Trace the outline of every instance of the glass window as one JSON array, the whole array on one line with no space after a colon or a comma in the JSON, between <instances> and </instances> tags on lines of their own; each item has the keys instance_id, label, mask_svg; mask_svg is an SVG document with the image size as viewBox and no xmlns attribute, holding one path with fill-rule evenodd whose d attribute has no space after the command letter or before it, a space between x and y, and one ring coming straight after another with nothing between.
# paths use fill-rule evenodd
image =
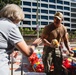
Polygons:
<instances>
[{"instance_id":1,"label":"glass window","mask_svg":"<svg viewBox=\"0 0 76 75\"><path fill-rule=\"evenodd\" d=\"M54 16L49 16L49 19L52 20L54 19Z\"/></svg>"},{"instance_id":2,"label":"glass window","mask_svg":"<svg viewBox=\"0 0 76 75\"><path fill-rule=\"evenodd\" d=\"M76 15L75 13L70 15L73 17L75 17Z\"/></svg>"},{"instance_id":3,"label":"glass window","mask_svg":"<svg viewBox=\"0 0 76 75\"><path fill-rule=\"evenodd\" d=\"M23 24L26 24L31 25L31 21L23 21Z\"/></svg>"},{"instance_id":4,"label":"glass window","mask_svg":"<svg viewBox=\"0 0 76 75\"><path fill-rule=\"evenodd\" d=\"M61 9L62 11L63 7L61 6L57 6L57 9Z\"/></svg>"},{"instance_id":5,"label":"glass window","mask_svg":"<svg viewBox=\"0 0 76 75\"><path fill-rule=\"evenodd\" d=\"M76 23L76 19L71 19L71 21Z\"/></svg>"},{"instance_id":6,"label":"glass window","mask_svg":"<svg viewBox=\"0 0 76 75\"><path fill-rule=\"evenodd\" d=\"M32 3L32 6L37 6L37 3Z\"/></svg>"},{"instance_id":7,"label":"glass window","mask_svg":"<svg viewBox=\"0 0 76 75\"><path fill-rule=\"evenodd\" d=\"M36 12L38 10L36 9L32 9L32 12Z\"/></svg>"},{"instance_id":8,"label":"glass window","mask_svg":"<svg viewBox=\"0 0 76 75\"><path fill-rule=\"evenodd\" d=\"M49 8L54 8L55 9L56 8L55 5L49 5Z\"/></svg>"},{"instance_id":9,"label":"glass window","mask_svg":"<svg viewBox=\"0 0 76 75\"><path fill-rule=\"evenodd\" d=\"M31 6L31 2L27 2L23 1L23 5Z\"/></svg>"},{"instance_id":10,"label":"glass window","mask_svg":"<svg viewBox=\"0 0 76 75\"><path fill-rule=\"evenodd\" d=\"M36 15L32 15L32 18L36 18Z\"/></svg>"},{"instance_id":11,"label":"glass window","mask_svg":"<svg viewBox=\"0 0 76 75\"><path fill-rule=\"evenodd\" d=\"M45 13L48 14L48 10L45 10L41 9L41 13Z\"/></svg>"},{"instance_id":12,"label":"glass window","mask_svg":"<svg viewBox=\"0 0 76 75\"><path fill-rule=\"evenodd\" d=\"M76 7L76 4L72 3L71 4L72 7Z\"/></svg>"},{"instance_id":13,"label":"glass window","mask_svg":"<svg viewBox=\"0 0 76 75\"><path fill-rule=\"evenodd\" d=\"M63 4L63 2L59 0L56 1L58 2L56 3Z\"/></svg>"},{"instance_id":14,"label":"glass window","mask_svg":"<svg viewBox=\"0 0 76 75\"><path fill-rule=\"evenodd\" d=\"M41 19L44 19L48 20L48 16L41 16Z\"/></svg>"},{"instance_id":15,"label":"glass window","mask_svg":"<svg viewBox=\"0 0 76 75\"><path fill-rule=\"evenodd\" d=\"M41 22L41 25L48 25L48 22Z\"/></svg>"},{"instance_id":16,"label":"glass window","mask_svg":"<svg viewBox=\"0 0 76 75\"><path fill-rule=\"evenodd\" d=\"M71 24L71 26L72 28L76 28L76 24ZM76 29L75 29L75 30L76 30Z\"/></svg>"},{"instance_id":17,"label":"glass window","mask_svg":"<svg viewBox=\"0 0 76 75\"><path fill-rule=\"evenodd\" d=\"M36 21L32 21L32 25L36 25Z\"/></svg>"},{"instance_id":18,"label":"glass window","mask_svg":"<svg viewBox=\"0 0 76 75\"><path fill-rule=\"evenodd\" d=\"M23 8L23 11L26 12L31 12L31 8Z\"/></svg>"},{"instance_id":19,"label":"glass window","mask_svg":"<svg viewBox=\"0 0 76 75\"><path fill-rule=\"evenodd\" d=\"M49 10L49 14L55 14L55 11L53 11Z\"/></svg>"},{"instance_id":20,"label":"glass window","mask_svg":"<svg viewBox=\"0 0 76 75\"><path fill-rule=\"evenodd\" d=\"M41 8L42 7L48 8L48 4L41 4Z\"/></svg>"},{"instance_id":21,"label":"glass window","mask_svg":"<svg viewBox=\"0 0 76 75\"><path fill-rule=\"evenodd\" d=\"M25 18L31 18L31 15L27 14L25 14Z\"/></svg>"},{"instance_id":22,"label":"glass window","mask_svg":"<svg viewBox=\"0 0 76 75\"><path fill-rule=\"evenodd\" d=\"M65 5L70 5L70 3L65 1L64 2Z\"/></svg>"},{"instance_id":23,"label":"glass window","mask_svg":"<svg viewBox=\"0 0 76 75\"><path fill-rule=\"evenodd\" d=\"M40 0L43 1L48 2L48 0Z\"/></svg>"},{"instance_id":24,"label":"glass window","mask_svg":"<svg viewBox=\"0 0 76 75\"><path fill-rule=\"evenodd\" d=\"M55 0L49 0L49 2L55 3Z\"/></svg>"},{"instance_id":25,"label":"glass window","mask_svg":"<svg viewBox=\"0 0 76 75\"><path fill-rule=\"evenodd\" d=\"M68 23L64 23L64 25L69 27L71 25Z\"/></svg>"},{"instance_id":26,"label":"glass window","mask_svg":"<svg viewBox=\"0 0 76 75\"><path fill-rule=\"evenodd\" d=\"M68 7L64 7L64 10L70 10L70 8Z\"/></svg>"},{"instance_id":27,"label":"glass window","mask_svg":"<svg viewBox=\"0 0 76 75\"><path fill-rule=\"evenodd\" d=\"M72 12L76 12L76 9L71 9Z\"/></svg>"},{"instance_id":28,"label":"glass window","mask_svg":"<svg viewBox=\"0 0 76 75\"><path fill-rule=\"evenodd\" d=\"M69 16L70 16L70 13L66 12L64 12L64 15Z\"/></svg>"},{"instance_id":29,"label":"glass window","mask_svg":"<svg viewBox=\"0 0 76 75\"><path fill-rule=\"evenodd\" d=\"M64 18L65 21L70 21L70 18Z\"/></svg>"}]
</instances>

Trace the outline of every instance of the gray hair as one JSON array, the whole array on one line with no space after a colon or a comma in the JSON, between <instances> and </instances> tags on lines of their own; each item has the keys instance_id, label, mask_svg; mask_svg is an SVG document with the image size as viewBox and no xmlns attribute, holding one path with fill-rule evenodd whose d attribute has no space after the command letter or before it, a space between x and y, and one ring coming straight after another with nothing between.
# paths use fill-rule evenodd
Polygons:
<instances>
[{"instance_id":1,"label":"gray hair","mask_svg":"<svg viewBox=\"0 0 76 75\"><path fill-rule=\"evenodd\" d=\"M24 19L24 12L23 11L18 5L14 4L7 4L0 12L0 17L8 18L9 19L13 21L18 20L20 21Z\"/></svg>"}]
</instances>

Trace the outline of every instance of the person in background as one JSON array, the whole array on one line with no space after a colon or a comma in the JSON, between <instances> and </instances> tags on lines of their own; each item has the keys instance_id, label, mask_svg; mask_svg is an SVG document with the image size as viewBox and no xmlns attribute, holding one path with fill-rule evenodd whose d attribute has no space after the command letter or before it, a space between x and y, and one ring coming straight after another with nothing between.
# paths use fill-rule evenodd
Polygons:
<instances>
[{"instance_id":1,"label":"person in background","mask_svg":"<svg viewBox=\"0 0 76 75\"><path fill-rule=\"evenodd\" d=\"M53 23L50 24L45 26L41 36L42 39L44 44L43 53L42 59L43 61L44 66L44 70L46 74L47 75L52 75L51 70L50 72L50 67L52 63L54 66L54 73L52 74L57 75L62 75L62 54L60 46L57 46L54 45L53 42L55 43L55 41L58 41L59 45L60 45L61 39L65 40L64 41L64 43L69 53L73 53L70 49L68 44L67 35L66 37L67 31L66 27L62 24L63 18L63 14L60 12L56 12L55 16L54 14L54 19ZM56 40L54 41L52 40Z\"/></svg>"},{"instance_id":2,"label":"person in background","mask_svg":"<svg viewBox=\"0 0 76 75\"><path fill-rule=\"evenodd\" d=\"M18 23L24 19L24 14L22 10L18 5L14 4L8 4L0 10L0 75L9 75L9 71L8 60L8 51L15 49L13 48L15 47L19 49L22 53L28 57L32 54L34 49L35 49L35 47L41 43L41 39L39 38L35 40L32 44L33 45L28 46L24 40L19 30L17 25L20 24Z\"/></svg>"}]
</instances>

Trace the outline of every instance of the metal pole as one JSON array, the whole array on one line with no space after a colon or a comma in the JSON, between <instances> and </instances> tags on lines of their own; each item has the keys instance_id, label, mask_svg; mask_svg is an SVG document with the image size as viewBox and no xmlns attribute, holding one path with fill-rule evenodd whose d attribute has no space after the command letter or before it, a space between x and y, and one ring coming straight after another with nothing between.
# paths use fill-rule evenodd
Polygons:
<instances>
[{"instance_id":1,"label":"metal pole","mask_svg":"<svg viewBox=\"0 0 76 75\"><path fill-rule=\"evenodd\" d=\"M22 56L21 61L21 75L23 75L23 53L22 55L21 58ZM21 33L23 37L23 22L21 22L22 28L21 26L22 32Z\"/></svg>"},{"instance_id":2,"label":"metal pole","mask_svg":"<svg viewBox=\"0 0 76 75\"><path fill-rule=\"evenodd\" d=\"M11 54L11 75L13 75L13 54Z\"/></svg>"},{"instance_id":3,"label":"metal pole","mask_svg":"<svg viewBox=\"0 0 76 75\"><path fill-rule=\"evenodd\" d=\"M37 30L37 38L39 38L39 30L38 19L38 0L37 1L37 9L36 14L36 18Z\"/></svg>"},{"instance_id":4,"label":"metal pole","mask_svg":"<svg viewBox=\"0 0 76 75\"><path fill-rule=\"evenodd\" d=\"M22 53L21 65L21 75L23 75L23 55Z\"/></svg>"}]
</instances>

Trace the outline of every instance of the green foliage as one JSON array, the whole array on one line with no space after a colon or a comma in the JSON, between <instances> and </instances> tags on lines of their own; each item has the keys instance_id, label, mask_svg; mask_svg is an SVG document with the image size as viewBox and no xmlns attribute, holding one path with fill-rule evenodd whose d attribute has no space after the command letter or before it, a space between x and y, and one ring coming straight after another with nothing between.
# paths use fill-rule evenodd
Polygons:
<instances>
[{"instance_id":1,"label":"green foliage","mask_svg":"<svg viewBox=\"0 0 76 75\"><path fill-rule=\"evenodd\" d=\"M7 4L15 4L20 5L21 0L0 0L0 9L1 9Z\"/></svg>"},{"instance_id":2,"label":"green foliage","mask_svg":"<svg viewBox=\"0 0 76 75\"><path fill-rule=\"evenodd\" d=\"M69 32L69 40L72 41L76 41L76 31L73 31Z\"/></svg>"},{"instance_id":3,"label":"green foliage","mask_svg":"<svg viewBox=\"0 0 76 75\"><path fill-rule=\"evenodd\" d=\"M26 28L20 28L22 27L19 28L22 34L25 35L37 35L37 30L36 29ZM42 27L39 31L39 34L41 34L43 29Z\"/></svg>"}]
</instances>

